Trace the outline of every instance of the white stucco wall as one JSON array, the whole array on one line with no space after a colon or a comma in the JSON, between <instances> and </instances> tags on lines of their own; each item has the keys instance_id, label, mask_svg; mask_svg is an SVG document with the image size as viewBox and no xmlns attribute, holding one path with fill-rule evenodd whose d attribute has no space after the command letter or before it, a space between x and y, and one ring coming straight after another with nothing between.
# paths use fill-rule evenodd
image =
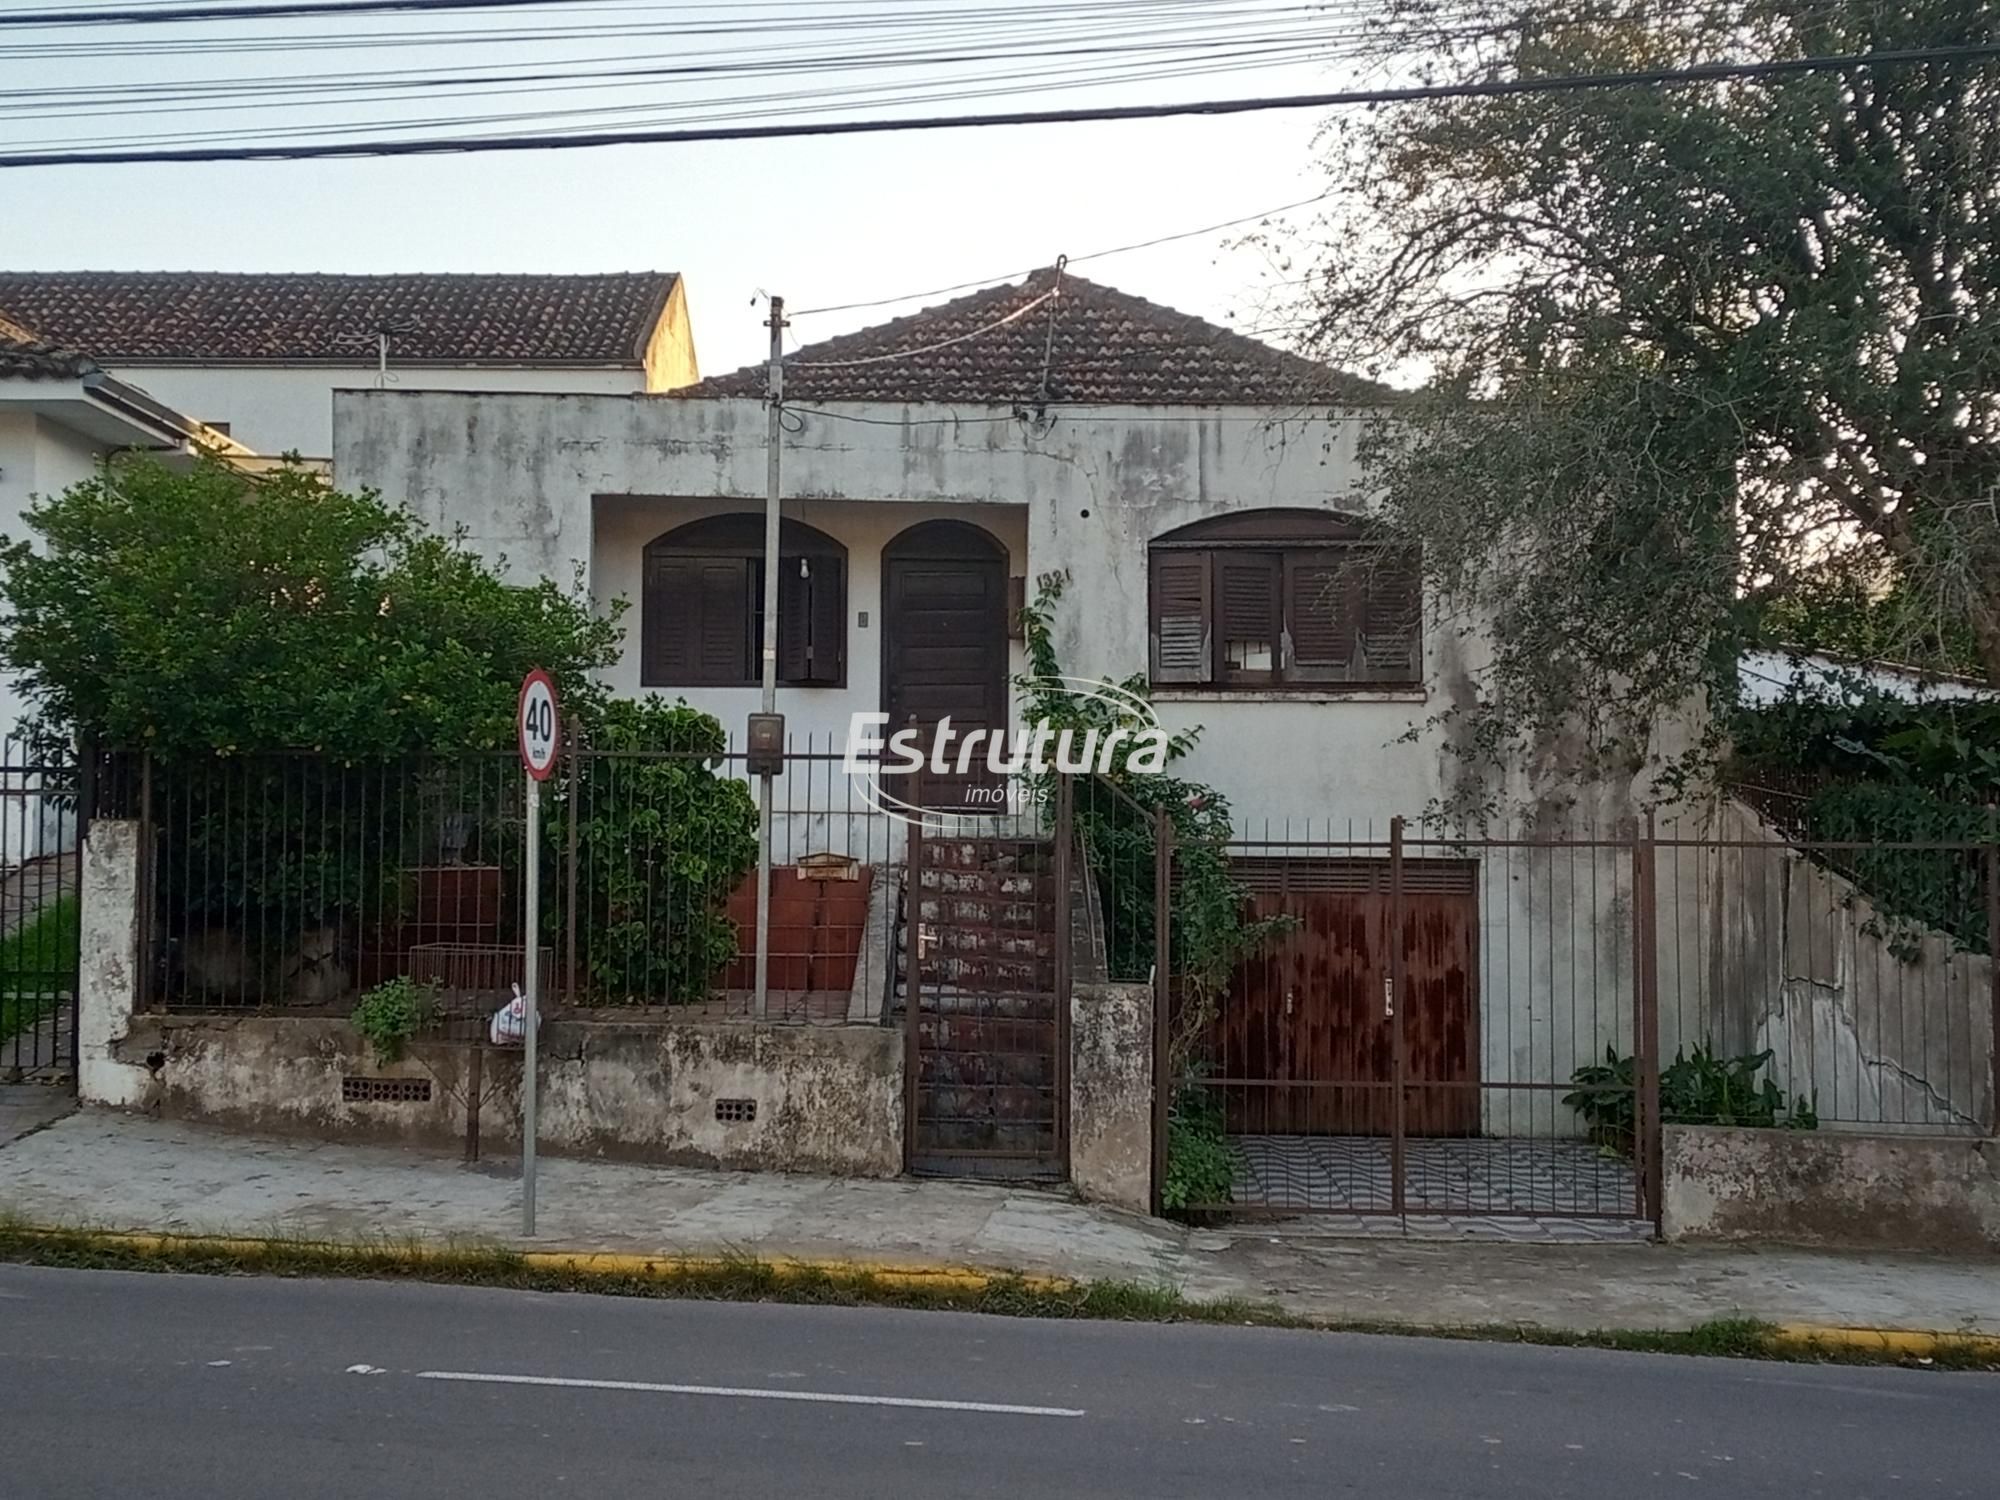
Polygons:
<instances>
[{"instance_id":1,"label":"white stucco wall","mask_svg":"<svg viewBox=\"0 0 2000 1500\"><path fill-rule=\"evenodd\" d=\"M1260 411L1108 408L1063 414L1042 434L997 408L954 421L954 409L856 405L837 409L851 421L803 410L784 450L786 513L835 534L850 547L850 668L848 688L785 691L793 731L823 733L844 727L850 712L879 708L879 544L904 526L945 513L984 524L1008 547L1010 572L1029 578L1060 568L1071 574L1057 634L1065 671L1119 677L1147 670L1146 543L1158 533L1246 507L1363 505L1356 491L1355 422L1298 419L1272 425ZM758 402L353 391L336 396L335 465L342 484L373 486L439 525L465 525L473 544L522 579L583 573L599 600L636 595L643 543L680 519L763 503L766 417ZM1412 746L1397 741L1432 715L1461 672L1447 631L1426 631L1427 688L1395 694L1252 697L1163 690L1155 695L1170 727L1205 726L1188 771L1223 787L1244 820L1382 821L1395 812L1415 815L1442 789L1443 736L1426 730ZM711 690L687 695L738 727L755 693ZM637 687L636 643L613 679L628 691Z\"/></svg>"},{"instance_id":2,"label":"white stucco wall","mask_svg":"<svg viewBox=\"0 0 2000 1500\"><path fill-rule=\"evenodd\" d=\"M56 496L71 485L92 476L107 451L103 445L46 416L0 407L0 535L19 540L29 535L21 517L34 496ZM25 708L14 673L0 672L0 741L15 734Z\"/></svg>"},{"instance_id":3,"label":"white stucco wall","mask_svg":"<svg viewBox=\"0 0 2000 1500\"><path fill-rule=\"evenodd\" d=\"M308 458L327 458L333 451L332 393L340 389L375 388L380 377L370 358L348 366L262 365L249 366L120 364L108 367L117 377L139 386L171 407L201 421L227 425L232 437L258 452L276 456L293 450ZM391 352L390 388L408 390L612 393L644 391L648 379L646 370L609 368L397 367Z\"/></svg>"},{"instance_id":4,"label":"white stucco wall","mask_svg":"<svg viewBox=\"0 0 2000 1500\"><path fill-rule=\"evenodd\" d=\"M1064 671L1092 677L1144 674L1148 666L1146 545L1162 532L1237 510L1271 507L1363 507L1351 419L1273 421L1256 409L1106 408L1064 412L1044 431L1000 409L841 405L832 414L798 409L783 452L785 513L836 535L850 548L849 686L780 691L794 734L839 732L851 712L879 709L879 547L902 526L945 513L985 525L1008 547L1010 572L1029 579L1061 568L1070 575L1056 630ZM473 544L519 579L581 575L600 601L637 594L642 546L672 524L718 510L760 508L766 485L766 415L758 402L644 397L461 395L440 392L353 391L335 397L335 464L343 484L373 486L440 526L464 526ZM1479 636L1440 623L1429 601L1423 686L1403 692L1248 695L1159 688L1153 698L1169 727L1204 729L1184 771L1222 790L1245 834L1329 843L1386 839L1391 816L1418 817L1460 771L1436 714L1472 696ZM1633 926L1630 859L1623 850L1549 854L1496 850L1481 859L1479 949L1483 1114L1489 1128L1507 1134L1571 1135L1579 1126L1545 1089L1611 1045L1632 1048ZM1629 781L1565 788L1533 809L1538 836L1592 830L1608 838L1634 807ZM754 690L688 692L738 734ZM624 691L637 689L637 632L612 680Z\"/></svg>"}]
</instances>

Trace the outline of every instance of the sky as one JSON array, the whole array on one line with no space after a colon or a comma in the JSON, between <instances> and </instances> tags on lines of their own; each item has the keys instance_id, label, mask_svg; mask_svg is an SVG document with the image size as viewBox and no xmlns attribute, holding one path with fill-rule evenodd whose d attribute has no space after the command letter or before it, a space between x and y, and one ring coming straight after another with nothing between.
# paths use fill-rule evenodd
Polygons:
<instances>
[{"instance_id":1,"label":"sky","mask_svg":"<svg viewBox=\"0 0 2000 1500\"><path fill-rule=\"evenodd\" d=\"M882 136L341 161L40 167L0 171L0 263L11 269L306 271L350 272L675 270L684 274L702 370L717 374L763 357L762 293L782 294L796 311L792 335L799 345L895 316L941 298L808 317L803 309L922 292L1259 213L1322 192L1312 141L1323 119L1307 110L1219 118L936 131ZM1178 308L1249 329L1272 324L1269 256L1254 248L1226 248L1240 228L1096 261L1078 272ZM1239 72L1218 60L1209 75L901 107L908 113L1051 107L1326 90L1352 81L1341 63L1300 62ZM291 71L328 62L202 54L49 60L8 48L33 33L0 33L0 97L10 90ZM106 122L47 124L0 117L0 144L108 134ZM122 137L188 127L188 121L140 109L107 124ZM367 67L427 63L451 48L406 48ZM284 41L275 23L230 22L229 35ZM811 83L832 88L868 81L862 74L825 73ZM196 121L238 127L261 118L241 111ZM675 84L644 97L711 97ZM370 32L390 35L401 22L368 19ZM809 15L811 4L758 9ZM890 9L907 0L853 0ZM1287 216L1307 226L1311 208Z\"/></svg>"}]
</instances>

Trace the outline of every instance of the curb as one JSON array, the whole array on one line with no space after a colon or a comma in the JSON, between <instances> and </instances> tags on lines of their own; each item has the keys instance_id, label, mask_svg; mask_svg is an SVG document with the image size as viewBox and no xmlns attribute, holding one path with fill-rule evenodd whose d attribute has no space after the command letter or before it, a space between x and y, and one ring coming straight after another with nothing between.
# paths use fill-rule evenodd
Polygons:
<instances>
[{"instance_id":1,"label":"curb","mask_svg":"<svg viewBox=\"0 0 2000 1500\"><path fill-rule=\"evenodd\" d=\"M2000 1357L2000 1334L1977 1332L1949 1332L1806 1324L1784 1324L1773 1329L1768 1338L1774 1347L1805 1352L1835 1348L1904 1357L1929 1358L1944 1350Z\"/></svg>"},{"instance_id":2,"label":"curb","mask_svg":"<svg viewBox=\"0 0 2000 1500\"><path fill-rule=\"evenodd\" d=\"M679 1254L650 1255L584 1250L526 1250L504 1243L459 1245L379 1244L218 1235L75 1229L28 1225L15 1227L14 1232L35 1239L72 1241L149 1255L183 1252L254 1256L284 1250L314 1251L374 1262L416 1267L485 1253L514 1257L524 1268L601 1278L670 1280L754 1267L787 1284L823 1279L850 1281L868 1280L881 1285L979 1294L1000 1283L1038 1293L1065 1294L1081 1285L1073 1279L949 1265L893 1263L842 1259Z\"/></svg>"}]
</instances>

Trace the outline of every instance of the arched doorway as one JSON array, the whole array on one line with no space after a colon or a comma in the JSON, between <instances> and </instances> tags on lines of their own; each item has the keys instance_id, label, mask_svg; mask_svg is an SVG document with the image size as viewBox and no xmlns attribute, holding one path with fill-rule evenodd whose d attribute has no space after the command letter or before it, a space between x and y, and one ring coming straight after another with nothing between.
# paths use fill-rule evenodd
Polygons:
<instances>
[{"instance_id":1,"label":"arched doorway","mask_svg":"<svg viewBox=\"0 0 2000 1500\"><path fill-rule=\"evenodd\" d=\"M957 735L973 729L1002 732L1008 724L1007 553L1001 542L980 527L956 520L933 520L910 527L889 542L883 552L882 710L889 715L889 732L914 724L927 730L948 717ZM925 802L939 806L938 799L927 792Z\"/></svg>"}]
</instances>

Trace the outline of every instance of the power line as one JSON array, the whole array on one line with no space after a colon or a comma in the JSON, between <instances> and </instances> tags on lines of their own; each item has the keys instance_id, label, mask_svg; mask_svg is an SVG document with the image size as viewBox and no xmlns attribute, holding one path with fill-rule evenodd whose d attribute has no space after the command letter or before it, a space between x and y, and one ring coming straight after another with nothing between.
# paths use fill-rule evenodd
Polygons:
<instances>
[{"instance_id":1,"label":"power line","mask_svg":"<svg viewBox=\"0 0 2000 1500\"><path fill-rule=\"evenodd\" d=\"M1038 307L1055 299L1058 293L1051 289L1003 316L973 330L929 344L882 354L835 361L786 361L786 368L809 369L832 369L868 366L911 358L961 344L1016 321Z\"/></svg>"},{"instance_id":2,"label":"power line","mask_svg":"<svg viewBox=\"0 0 2000 1500\"><path fill-rule=\"evenodd\" d=\"M1287 109L1328 108L1639 86L1674 86L1936 62L1975 61L2000 55L2000 42L1575 75L1222 100L964 115L580 133L568 136L516 135L418 138L360 143L319 143L0 153L0 168L66 165L175 163L405 156L880 134L960 128L1109 122L1193 116L1219 116Z\"/></svg>"},{"instance_id":3,"label":"power line","mask_svg":"<svg viewBox=\"0 0 2000 1500\"><path fill-rule=\"evenodd\" d=\"M1142 241L1067 257L1069 265L1145 249L1263 220L1273 215L1324 202L1333 195L1328 192L1232 219L1194 229L1166 234ZM1014 281L1041 268L1027 267L1010 272L913 293L788 312L788 316L796 317L875 308L929 297L946 295Z\"/></svg>"},{"instance_id":4,"label":"power line","mask_svg":"<svg viewBox=\"0 0 2000 1500\"><path fill-rule=\"evenodd\" d=\"M52 9L0 12L0 27L39 27L181 23L249 19L260 20L340 14L374 14L444 12L471 10L532 9L557 10L578 8L548 0L290 0L286 3L220 4L126 8ZM696 4L668 4L648 7L669 10L702 10L710 8ZM791 0L807 6L847 3L851 0Z\"/></svg>"}]
</instances>

